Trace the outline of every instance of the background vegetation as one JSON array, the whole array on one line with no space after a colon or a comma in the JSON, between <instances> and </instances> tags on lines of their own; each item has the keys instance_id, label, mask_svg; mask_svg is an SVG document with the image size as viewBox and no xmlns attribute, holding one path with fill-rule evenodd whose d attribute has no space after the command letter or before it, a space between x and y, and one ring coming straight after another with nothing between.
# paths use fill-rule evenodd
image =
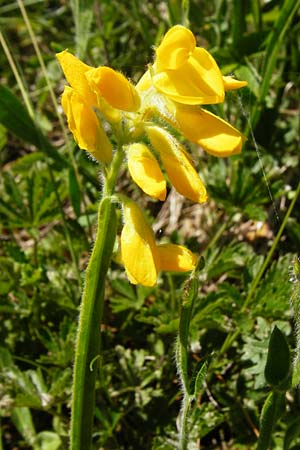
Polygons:
<instances>
[{"instance_id":1,"label":"background vegetation","mask_svg":"<svg viewBox=\"0 0 300 450\"><path fill-rule=\"evenodd\" d=\"M0 4L1 43L4 51L0 53L1 80L0 103L0 337L0 449L58 450L67 448L73 352L83 277L93 240L100 187L97 165L75 146L65 127L58 100L65 82L54 55L67 47L91 65L109 65L137 82L152 57L153 47L169 27L184 20L180 0L138 2L110 0L60 1L19 0ZM191 325L190 360L194 369L205 362L209 369L192 408L190 449L253 449L256 444L261 410L273 381L264 374L271 331L276 324L288 340L292 355L296 345L290 298L300 276L291 275L294 258L300 246L299 202L295 202L299 192L300 28L299 1L281 0L192 0L189 5L188 24L202 46L208 47L225 74L232 73L249 83L247 88L227 95L226 103L213 109L249 136L242 155L226 159L212 158L196 147L190 148L211 196L207 205L192 205L171 190L165 203L154 202L143 196L124 171L117 188L128 193L149 211L158 238L184 243L205 258L205 266L200 275L200 287ZM156 288L134 287L127 282L123 268L113 261L107 282L103 335L102 375L98 382L94 437L94 449L165 450L176 448L176 423L180 407L180 388L174 363L174 350L184 276L164 274ZM272 440L271 449L300 449L299 392L288 385L281 389L284 394Z\"/></svg>"}]
</instances>

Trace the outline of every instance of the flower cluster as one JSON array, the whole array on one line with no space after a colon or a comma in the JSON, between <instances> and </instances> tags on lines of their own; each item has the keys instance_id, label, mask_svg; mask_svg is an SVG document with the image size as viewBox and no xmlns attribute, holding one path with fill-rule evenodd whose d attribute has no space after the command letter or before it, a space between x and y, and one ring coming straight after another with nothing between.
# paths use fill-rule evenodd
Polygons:
<instances>
[{"instance_id":1,"label":"flower cluster","mask_svg":"<svg viewBox=\"0 0 300 450\"><path fill-rule=\"evenodd\" d=\"M189 154L169 130L173 128L190 141L197 144L210 154L220 157L236 154L241 151L244 139L240 132L225 121L204 109L202 105L224 102L225 91L246 86L245 82L222 76L215 60L204 48L197 47L193 32L178 24L169 30L156 50L155 61L134 87L123 75L106 66L95 68L88 66L66 51L56 55L70 85L65 87L62 97L62 106L67 118L69 127L79 147L90 152L100 163L109 164L113 157L112 145L102 124L107 123L121 145L128 164L128 169L133 180L148 196L163 201L166 197L166 177L178 192L194 202L202 203L207 200L207 192ZM140 208L133 201L122 197L124 224L121 234L121 257L130 282L151 286L157 282L157 275L160 270L191 271L196 265L196 258L189 250L181 246L170 244L156 245L152 230Z\"/></svg>"}]
</instances>

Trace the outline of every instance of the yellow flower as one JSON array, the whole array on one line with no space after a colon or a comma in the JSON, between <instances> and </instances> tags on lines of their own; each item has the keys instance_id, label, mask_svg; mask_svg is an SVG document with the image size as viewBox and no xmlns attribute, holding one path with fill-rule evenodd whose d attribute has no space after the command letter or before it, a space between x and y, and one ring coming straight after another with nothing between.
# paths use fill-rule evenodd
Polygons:
<instances>
[{"instance_id":1,"label":"yellow flower","mask_svg":"<svg viewBox=\"0 0 300 450\"><path fill-rule=\"evenodd\" d=\"M195 168L194 167L190 157L182 145L179 144L173 136L163 129L157 126L146 126L146 131L152 145L159 153L163 164L170 180L170 181L178 192L191 200L200 203L207 201L207 195L205 187Z\"/></svg>"},{"instance_id":2,"label":"yellow flower","mask_svg":"<svg viewBox=\"0 0 300 450\"><path fill-rule=\"evenodd\" d=\"M141 143L135 143L137 144L132 144L127 148L128 168L131 176L134 181L145 193L154 198L163 201L166 197L166 182L157 161L147 146Z\"/></svg>"},{"instance_id":3,"label":"yellow flower","mask_svg":"<svg viewBox=\"0 0 300 450\"><path fill-rule=\"evenodd\" d=\"M104 162L110 162L113 153L108 149L107 138L95 111L99 110L109 123L115 123L121 120L121 111L136 111L140 105L140 100L139 95L132 84L121 74L108 67L104 66L96 68L92 68L84 63L66 50L56 55L68 82L71 87L66 86L63 96L63 108L67 116L70 129L73 134L74 138L80 147L90 152L98 159ZM87 126L90 120L92 125Z\"/></svg>"},{"instance_id":4,"label":"yellow flower","mask_svg":"<svg viewBox=\"0 0 300 450\"><path fill-rule=\"evenodd\" d=\"M239 131L224 120L220 118L208 111L196 106L185 107L184 105L174 104L174 107L172 108L175 119L175 127L190 141L199 145L206 151L211 154L218 157L225 157L240 153L245 139L243 135Z\"/></svg>"},{"instance_id":5,"label":"yellow flower","mask_svg":"<svg viewBox=\"0 0 300 450\"><path fill-rule=\"evenodd\" d=\"M235 154L241 151L244 138L240 132L223 120L205 110L201 109L198 105L219 103L224 101L224 95L226 90L238 89L248 84L244 81L239 81L229 76L223 77L213 57L204 49L196 46L196 41L192 32L183 26L176 25L167 32L156 51L156 59L154 65L150 67L138 83L136 87L144 99L145 108L151 108L151 98L155 100L155 91L160 95L155 101L157 112L189 140L200 145L206 151L216 156L222 157Z\"/></svg>"},{"instance_id":6,"label":"yellow flower","mask_svg":"<svg viewBox=\"0 0 300 450\"><path fill-rule=\"evenodd\" d=\"M122 74L115 71L109 67L104 66L90 69L86 74L86 78L90 86L91 86L95 93L102 96L106 100L108 104L114 108L125 111L131 111L133 112L138 110L140 106L140 98L134 87Z\"/></svg>"},{"instance_id":7,"label":"yellow flower","mask_svg":"<svg viewBox=\"0 0 300 450\"><path fill-rule=\"evenodd\" d=\"M184 272L192 270L196 267L197 257L185 247L173 244L165 244L157 245L155 241L154 233L148 224L142 211L137 204L129 199L124 199L123 205L124 215L124 226L121 233L121 256L129 281L134 284L141 284L145 286L154 286L157 282L158 272L162 270L169 270L177 272Z\"/></svg>"},{"instance_id":8,"label":"yellow flower","mask_svg":"<svg viewBox=\"0 0 300 450\"><path fill-rule=\"evenodd\" d=\"M221 73L215 60L204 48L196 47L196 40L192 32L183 26L177 25L169 30L164 37L160 45L156 50L156 58L154 71L152 79L153 84L157 90L171 99L177 102L190 105L219 103L224 100L224 85Z\"/></svg>"},{"instance_id":9,"label":"yellow flower","mask_svg":"<svg viewBox=\"0 0 300 450\"><path fill-rule=\"evenodd\" d=\"M110 162L112 157L112 146L101 125L95 113L83 99L79 93L68 86L66 86L63 93L61 101L63 109L67 117L69 128L73 135L75 140L80 148L88 151L98 160L105 162Z\"/></svg>"}]
</instances>

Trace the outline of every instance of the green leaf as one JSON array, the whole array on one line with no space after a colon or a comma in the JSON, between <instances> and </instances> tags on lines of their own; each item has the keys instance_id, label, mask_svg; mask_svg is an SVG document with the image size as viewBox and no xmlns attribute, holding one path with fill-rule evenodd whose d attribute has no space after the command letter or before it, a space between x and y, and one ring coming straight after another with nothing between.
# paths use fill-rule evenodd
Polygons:
<instances>
[{"instance_id":1,"label":"green leaf","mask_svg":"<svg viewBox=\"0 0 300 450\"><path fill-rule=\"evenodd\" d=\"M75 213L78 218L80 215L81 195L81 190L74 170L71 166L68 171L69 177L69 191L72 204Z\"/></svg>"},{"instance_id":2,"label":"green leaf","mask_svg":"<svg viewBox=\"0 0 300 450\"><path fill-rule=\"evenodd\" d=\"M8 89L4 86L0 86L0 96L1 100L0 107L0 123L6 127L9 131L24 141L34 145L40 149L53 159L65 166L67 164L65 159L59 154L46 137L45 137L29 115L26 109L16 96Z\"/></svg>"},{"instance_id":3,"label":"green leaf","mask_svg":"<svg viewBox=\"0 0 300 450\"><path fill-rule=\"evenodd\" d=\"M259 99L255 107L252 111L251 118L252 126L255 126L260 116L261 111L260 106L264 102L269 90L271 83L271 79L274 73L274 69L279 55L279 50L284 36L289 29L290 24L300 5L300 0L286 0L280 8L280 12L276 21L273 26L272 33L269 34L265 57L264 58L264 64L261 75L262 75L262 82L260 86Z\"/></svg>"},{"instance_id":4,"label":"green leaf","mask_svg":"<svg viewBox=\"0 0 300 450\"><path fill-rule=\"evenodd\" d=\"M121 294L125 297L134 301L136 301L136 296L133 288L131 284L127 281L120 279L116 279L111 281L111 284L114 289L115 290L120 294Z\"/></svg>"},{"instance_id":5,"label":"green leaf","mask_svg":"<svg viewBox=\"0 0 300 450\"><path fill-rule=\"evenodd\" d=\"M257 445L256 450L269 450L271 447L271 443L274 429L278 419L283 414L285 405L285 397L283 393L272 391L267 398L263 406L260 418L260 433Z\"/></svg>"},{"instance_id":6,"label":"green leaf","mask_svg":"<svg viewBox=\"0 0 300 450\"><path fill-rule=\"evenodd\" d=\"M10 173L6 171L6 172L3 173L3 177L6 191L10 198L15 204L22 215L26 215L26 207L24 203L24 199L18 185L13 177Z\"/></svg>"},{"instance_id":7,"label":"green leaf","mask_svg":"<svg viewBox=\"0 0 300 450\"><path fill-rule=\"evenodd\" d=\"M272 386L277 388L285 382L290 372L290 353L288 344L284 335L279 328L275 326L271 334L268 351L267 361L265 369L265 377L267 382Z\"/></svg>"},{"instance_id":8,"label":"green leaf","mask_svg":"<svg viewBox=\"0 0 300 450\"><path fill-rule=\"evenodd\" d=\"M196 376L193 395L196 397L198 393L202 390L204 381L206 377L208 368L208 361L205 361L201 366Z\"/></svg>"},{"instance_id":9,"label":"green leaf","mask_svg":"<svg viewBox=\"0 0 300 450\"><path fill-rule=\"evenodd\" d=\"M81 59L85 56L89 35L92 22L94 14L93 9L95 0L72 0L71 3L74 18L76 37L75 35L76 43L76 52L77 56Z\"/></svg>"},{"instance_id":10,"label":"green leaf","mask_svg":"<svg viewBox=\"0 0 300 450\"><path fill-rule=\"evenodd\" d=\"M14 269L13 264L10 259L3 257L5 256L0 256L0 263L1 267L0 276L0 295L7 295L14 286L16 282L16 280L14 276ZM2 309L3 305L1 305L0 312Z\"/></svg>"},{"instance_id":11,"label":"green leaf","mask_svg":"<svg viewBox=\"0 0 300 450\"><path fill-rule=\"evenodd\" d=\"M17 407L13 409L11 416L12 421L17 429L24 439L29 446L32 446L36 433L31 414L29 408L25 407Z\"/></svg>"},{"instance_id":12,"label":"green leaf","mask_svg":"<svg viewBox=\"0 0 300 450\"><path fill-rule=\"evenodd\" d=\"M54 432L48 431L43 431L38 434L34 442L34 450L57 450L61 447L62 442L58 434Z\"/></svg>"},{"instance_id":13,"label":"green leaf","mask_svg":"<svg viewBox=\"0 0 300 450\"><path fill-rule=\"evenodd\" d=\"M45 160L43 152L41 152L35 151L37 152L29 153L15 160L13 165L11 168L14 173L18 173L23 172L28 173L29 170L33 167L36 162Z\"/></svg>"}]
</instances>

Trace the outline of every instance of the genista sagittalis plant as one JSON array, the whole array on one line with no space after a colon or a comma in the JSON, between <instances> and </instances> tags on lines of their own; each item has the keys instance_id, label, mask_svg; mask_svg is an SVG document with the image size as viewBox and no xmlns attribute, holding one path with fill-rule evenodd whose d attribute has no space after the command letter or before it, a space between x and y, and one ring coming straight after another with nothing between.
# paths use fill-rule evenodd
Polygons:
<instances>
[{"instance_id":1,"label":"genista sagittalis plant","mask_svg":"<svg viewBox=\"0 0 300 450\"><path fill-rule=\"evenodd\" d=\"M242 88L247 83L222 74L215 60L208 51L196 45L196 39L190 30L177 24L167 32L155 52L155 60L135 86L120 73L107 66L92 68L67 51L60 52L57 57L69 84L64 90L61 101L71 131L79 147L88 152L97 160L104 180L101 200L99 204L97 236L86 272L77 339L74 373L71 434L71 450L86 450L90 448L93 421L96 371L100 353L100 325L102 318L105 280L116 241L118 227L116 209L120 204L123 211L123 225L120 236L117 259L124 265L130 283L152 286L156 284L160 271L191 272L191 277L185 288L185 300L182 306L177 357L184 393L180 437L180 449L186 449L188 441L188 409L193 396L189 389L187 377L187 339L193 303L197 290L198 257L185 247L169 243L161 244L157 243L153 232L141 207L131 199L121 194L116 195L115 188L121 167L126 164L133 180L148 196L161 201L165 200L167 192L167 182L163 172L177 191L191 201L203 204L208 200L206 188L187 150L175 136L179 132L184 138L216 157L227 157L241 152L244 140L242 134L228 123L205 109L205 105L223 103L226 91Z\"/></svg>"}]
</instances>

